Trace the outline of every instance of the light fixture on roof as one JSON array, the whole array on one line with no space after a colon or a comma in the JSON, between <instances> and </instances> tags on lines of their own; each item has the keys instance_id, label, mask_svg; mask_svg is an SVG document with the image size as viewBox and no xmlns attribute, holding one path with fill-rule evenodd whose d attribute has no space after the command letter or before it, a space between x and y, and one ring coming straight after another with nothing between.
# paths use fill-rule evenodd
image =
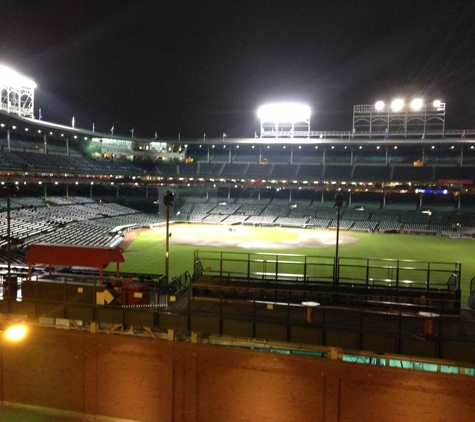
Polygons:
<instances>
[{"instance_id":1,"label":"light fixture on roof","mask_svg":"<svg viewBox=\"0 0 475 422\"><path fill-rule=\"evenodd\" d=\"M404 101L401 99L396 99L392 101L391 105L391 109L394 111L399 111L403 109L404 105Z\"/></svg>"},{"instance_id":2,"label":"light fixture on roof","mask_svg":"<svg viewBox=\"0 0 475 422\"><path fill-rule=\"evenodd\" d=\"M26 117L34 118L34 90L37 86L33 80L24 76L17 72L5 66L0 65L0 84L2 87L2 108L4 107L7 112L17 114ZM4 98L3 92L9 92ZM16 100L12 102L11 98L16 98Z\"/></svg>"},{"instance_id":3,"label":"light fixture on roof","mask_svg":"<svg viewBox=\"0 0 475 422\"><path fill-rule=\"evenodd\" d=\"M285 122L290 123L308 120L310 117L311 111L310 107L302 104L292 103L276 103L274 104L268 104L260 107L257 112L259 118L264 121L278 123Z\"/></svg>"},{"instance_id":4,"label":"light fixture on roof","mask_svg":"<svg viewBox=\"0 0 475 422\"><path fill-rule=\"evenodd\" d=\"M410 105L411 109L416 110L420 110L423 106L423 100L419 98L417 98L412 100Z\"/></svg>"},{"instance_id":5,"label":"light fixture on roof","mask_svg":"<svg viewBox=\"0 0 475 422\"><path fill-rule=\"evenodd\" d=\"M15 85L22 86L29 88L36 88L37 86L35 82L31 79L26 77L11 69L0 64L0 80L4 83L11 85Z\"/></svg>"},{"instance_id":6,"label":"light fixture on roof","mask_svg":"<svg viewBox=\"0 0 475 422\"><path fill-rule=\"evenodd\" d=\"M375 109L378 111L382 111L384 109L385 105L384 101L377 101L375 104Z\"/></svg>"},{"instance_id":7,"label":"light fixture on roof","mask_svg":"<svg viewBox=\"0 0 475 422\"><path fill-rule=\"evenodd\" d=\"M311 110L309 106L297 103L272 103L261 106L257 111L257 114L261 122L261 136L268 136L277 137L282 136L289 137L293 137L296 129L305 131L309 136Z\"/></svg>"}]
</instances>

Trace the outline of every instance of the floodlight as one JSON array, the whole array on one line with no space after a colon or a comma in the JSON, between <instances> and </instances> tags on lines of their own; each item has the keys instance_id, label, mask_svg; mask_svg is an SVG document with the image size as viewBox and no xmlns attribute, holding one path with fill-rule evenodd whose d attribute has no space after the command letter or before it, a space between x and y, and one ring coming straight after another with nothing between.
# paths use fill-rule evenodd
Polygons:
<instances>
[{"instance_id":1,"label":"floodlight","mask_svg":"<svg viewBox=\"0 0 475 422\"><path fill-rule=\"evenodd\" d=\"M396 99L392 101L391 105L391 109L394 111L401 111L404 106L404 101L401 99Z\"/></svg>"},{"instance_id":2,"label":"floodlight","mask_svg":"<svg viewBox=\"0 0 475 422\"><path fill-rule=\"evenodd\" d=\"M433 100L433 105L435 108L439 108L441 105L441 101L439 100L435 100L434 102Z\"/></svg>"},{"instance_id":3,"label":"floodlight","mask_svg":"<svg viewBox=\"0 0 475 422\"><path fill-rule=\"evenodd\" d=\"M375 109L378 111L382 111L384 109L385 103L382 101L377 101L375 104Z\"/></svg>"},{"instance_id":4,"label":"floodlight","mask_svg":"<svg viewBox=\"0 0 475 422\"><path fill-rule=\"evenodd\" d=\"M422 108L423 104L423 100L419 98L415 99L413 99L410 106L411 106L411 109L416 110L420 110Z\"/></svg>"},{"instance_id":5,"label":"floodlight","mask_svg":"<svg viewBox=\"0 0 475 422\"><path fill-rule=\"evenodd\" d=\"M285 122L292 123L304 121L308 121L310 117L311 111L310 107L302 104L292 103L277 103L273 104L262 105L258 110L257 114L261 121L279 123Z\"/></svg>"},{"instance_id":6,"label":"floodlight","mask_svg":"<svg viewBox=\"0 0 475 422\"><path fill-rule=\"evenodd\" d=\"M31 88L35 88L37 87L36 83L32 80L23 76L15 71L7 67L0 65L0 80L7 84L13 85L17 85L26 87Z\"/></svg>"}]
</instances>

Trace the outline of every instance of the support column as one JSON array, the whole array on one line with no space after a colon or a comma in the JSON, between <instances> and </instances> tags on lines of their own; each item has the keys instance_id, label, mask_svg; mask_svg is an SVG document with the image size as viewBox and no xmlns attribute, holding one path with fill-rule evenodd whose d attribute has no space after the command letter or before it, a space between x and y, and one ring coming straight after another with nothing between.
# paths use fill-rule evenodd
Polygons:
<instances>
[{"instance_id":1,"label":"support column","mask_svg":"<svg viewBox=\"0 0 475 422\"><path fill-rule=\"evenodd\" d=\"M229 161L228 159L229 163L231 163L232 159L231 161L231 146L229 149Z\"/></svg>"},{"instance_id":2,"label":"support column","mask_svg":"<svg viewBox=\"0 0 475 422\"><path fill-rule=\"evenodd\" d=\"M148 186L149 185L145 186L145 196L148 200L149 196L148 191Z\"/></svg>"},{"instance_id":3,"label":"support column","mask_svg":"<svg viewBox=\"0 0 475 422\"><path fill-rule=\"evenodd\" d=\"M92 193L92 186L93 186L91 182L90 187L90 196L91 200L93 196Z\"/></svg>"},{"instance_id":4,"label":"support column","mask_svg":"<svg viewBox=\"0 0 475 422\"><path fill-rule=\"evenodd\" d=\"M119 185L116 185L116 197L118 200L119 196Z\"/></svg>"},{"instance_id":5,"label":"support column","mask_svg":"<svg viewBox=\"0 0 475 422\"><path fill-rule=\"evenodd\" d=\"M290 159L290 163L292 166L293 162L293 144L291 147Z\"/></svg>"},{"instance_id":6,"label":"support column","mask_svg":"<svg viewBox=\"0 0 475 422\"><path fill-rule=\"evenodd\" d=\"M66 152L68 156L70 155L69 152L69 136L67 136L66 139Z\"/></svg>"},{"instance_id":7,"label":"support column","mask_svg":"<svg viewBox=\"0 0 475 422\"><path fill-rule=\"evenodd\" d=\"M66 186L66 198L69 198L69 184L66 183L65 188Z\"/></svg>"},{"instance_id":8,"label":"support column","mask_svg":"<svg viewBox=\"0 0 475 422\"><path fill-rule=\"evenodd\" d=\"M8 151L11 151L11 139L10 128L8 128L7 131L7 147Z\"/></svg>"},{"instance_id":9,"label":"support column","mask_svg":"<svg viewBox=\"0 0 475 422\"><path fill-rule=\"evenodd\" d=\"M44 154L47 154L47 141L46 132L43 137L44 145Z\"/></svg>"},{"instance_id":10,"label":"support column","mask_svg":"<svg viewBox=\"0 0 475 422\"><path fill-rule=\"evenodd\" d=\"M46 202L47 199L47 185L45 182L44 187L44 198Z\"/></svg>"}]
</instances>

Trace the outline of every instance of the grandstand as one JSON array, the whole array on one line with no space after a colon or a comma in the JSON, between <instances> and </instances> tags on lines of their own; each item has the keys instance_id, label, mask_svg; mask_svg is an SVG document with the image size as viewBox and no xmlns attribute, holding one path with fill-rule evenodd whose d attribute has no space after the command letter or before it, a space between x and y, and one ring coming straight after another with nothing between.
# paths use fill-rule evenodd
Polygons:
<instances>
[{"instance_id":1,"label":"grandstand","mask_svg":"<svg viewBox=\"0 0 475 422\"><path fill-rule=\"evenodd\" d=\"M156 139L126 138L53 124L2 110L0 114L0 179L5 189L0 201L0 260L19 267L31 244L44 243L116 248L129 230L165 225L167 221L163 200L166 191L173 191L174 201L169 214L170 222L214 225L296 228L304 230L386 233L407 233L470 238L475 235L475 131L447 130L427 132L367 132L358 124L353 132L321 132L306 131L261 133L259 138ZM218 266L229 270L215 274L202 253L195 258L195 274L174 274L169 281L162 275L127 274L126 279L142 283L149 279L142 305L148 314L135 313L140 325L166 324L154 295L174 295L178 314L193 311L187 294L220 300L227 298L237 302L272 297L293 306L309 299L331 306L379 311L458 313L461 307L460 270L459 264L433 263L435 267L448 266L442 270L416 266L416 277L404 263L357 264L342 261L317 264L309 261L295 273L291 268L302 257L295 257L293 262L280 262L285 269L277 269L275 262L283 258L248 259L241 270L234 273L237 259L220 259ZM114 300L109 306L116 311L105 318L111 322L128 320L123 307L129 295L109 290ZM74 269L75 275L64 276L66 284L95 280L93 289L101 289L97 272ZM24 280L23 306L38 302L43 288ZM81 319L91 318L87 302L63 312ZM287 335L278 339L291 341L295 323L289 317L273 322L286 325ZM341 209L335 208L335 195L341 191L344 200ZM4 288L4 298L17 291L8 282ZM388 351L399 353L401 340L388 347ZM117 290L123 283L107 274ZM316 273L320 264L324 270L317 278L308 272ZM192 315L188 314L186 328L192 329ZM430 356L442 357L441 347ZM19 188L9 196L11 185ZM53 276L50 286L58 282ZM84 300L72 293L78 302Z\"/></svg>"},{"instance_id":2,"label":"grandstand","mask_svg":"<svg viewBox=\"0 0 475 422\"><path fill-rule=\"evenodd\" d=\"M416 135L366 136L357 132L349 138L345 132L319 132L304 138L271 138L236 139L171 141L165 140L126 139L55 125L2 111L0 115L0 177L4 183L17 183L21 188L11 202L11 238L21 251L34 241L88 243L107 246L112 240L107 230L112 225L152 226L164 222L163 212L157 216L155 203L165 186L172 186L176 199L170 221L329 229L336 229L335 193L340 190L345 196L339 222L341 230L417 233L447 236L472 236L475 232L475 194L473 187L475 172L475 139L471 131L448 131L419 140ZM6 199L0 198L2 247L6 246ZM107 215L114 203L122 204L121 215Z\"/></svg>"}]
</instances>

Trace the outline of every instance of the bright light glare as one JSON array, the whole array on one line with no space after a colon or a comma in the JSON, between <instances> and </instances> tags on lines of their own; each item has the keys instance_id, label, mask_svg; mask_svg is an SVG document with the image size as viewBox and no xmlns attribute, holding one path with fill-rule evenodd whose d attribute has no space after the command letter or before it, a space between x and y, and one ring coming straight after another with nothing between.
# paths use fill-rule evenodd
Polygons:
<instances>
[{"instance_id":1,"label":"bright light glare","mask_svg":"<svg viewBox=\"0 0 475 422\"><path fill-rule=\"evenodd\" d=\"M441 102L440 100L436 100L433 102L433 106L436 108L439 108L441 106Z\"/></svg>"},{"instance_id":2,"label":"bright light glare","mask_svg":"<svg viewBox=\"0 0 475 422\"><path fill-rule=\"evenodd\" d=\"M3 84L12 85L22 86L31 88L35 88L37 87L36 83L32 80L21 75L15 71L7 67L0 65L0 80Z\"/></svg>"},{"instance_id":3,"label":"bright light glare","mask_svg":"<svg viewBox=\"0 0 475 422\"><path fill-rule=\"evenodd\" d=\"M384 109L385 103L382 101L377 101L375 104L375 109L378 111L380 111Z\"/></svg>"},{"instance_id":4,"label":"bright light glare","mask_svg":"<svg viewBox=\"0 0 475 422\"><path fill-rule=\"evenodd\" d=\"M311 301L306 301L302 302L303 307L304 306L311 307L315 307L320 306L320 303L319 302Z\"/></svg>"},{"instance_id":5,"label":"bright light glare","mask_svg":"<svg viewBox=\"0 0 475 422\"><path fill-rule=\"evenodd\" d=\"M258 110L257 114L261 121L270 122L286 122L290 123L307 121L310 117L311 111L310 107L302 104L292 103L279 103L277 104L269 104L261 106Z\"/></svg>"},{"instance_id":6,"label":"bright light glare","mask_svg":"<svg viewBox=\"0 0 475 422\"><path fill-rule=\"evenodd\" d=\"M25 325L23 324L16 324L7 328L5 332L5 336L7 340L15 342L21 340L25 337L27 333L27 329Z\"/></svg>"},{"instance_id":7,"label":"bright light glare","mask_svg":"<svg viewBox=\"0 0 475 422\"><path fill-rule=\"evenodd\" d=\"M419 98L417 99L412 100L411 105L411 109L416 110L420 110L422 108L423 104L423 100Z\"/></svg>"},{"instance_id":8,"label":"bright light glare","mask_svg":"<svg viewBox=\"0 0 475 422\"><path fill-rule=\"evenodd\" d=\"M404 106L404 101L401 99L396 99L391 103L391 107L393 111L400 111Z\"/></svg>"}]
</instances>

